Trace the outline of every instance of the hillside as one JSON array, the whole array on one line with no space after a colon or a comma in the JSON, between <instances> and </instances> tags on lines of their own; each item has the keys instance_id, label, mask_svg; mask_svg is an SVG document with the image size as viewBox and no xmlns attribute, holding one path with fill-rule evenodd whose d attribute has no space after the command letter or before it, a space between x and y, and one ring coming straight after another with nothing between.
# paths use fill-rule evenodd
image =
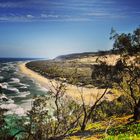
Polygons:
<instances>
[{"instance_id":1,"label":"hillside","mask_svg":"<svg viewBox=\"0 0 140 140\"><path fill-rule=\"evenodd\" d=\"M110 50L109 51L105 51L91 52L76 53L74 53L65 55L61 55L56 57L55 60L65 60L78 59L79 58L80 59L90 57L99 56L113 54L117 54L117 52Z\"/></svg>"},{"instance_id":2,"label":"hillside","mask_svg":"<svg viewBox=\"0 0 140 140\"><path fill-rule=\"evenodd\" d=\"M75 84L81 86L92 86L93 84L92 76L93 70L94 65L96 65L99 63L98 60L102 61L106 60L109 65L115 65L115 64L118 58L119 60L119 55L111 54L109 53L111 52L104 52L102 56L100 52L98 53L85 53L73 54L56 57L55 59L51 60L35 61L27 63L26 66L31 69L50 79L53 79L58 80L72 84Z\"/></svg>"},{"instance_id":3,"label":"hillside","mask_svg":"<svg viewBox=\"0 0 140 140\"><path fill-rule=\"evenodd\" d=\"M42 86L46 88L48 87L52 87L44 96L36 96L32 105L32 109L28 112L27 117L23 117L24 123L21 121L18 122L21 127L17 133L14 132L14 138L16 133L16 135L23 136L25 140L28 139L26 134L30 135L29 140L32 140L32 135L36 135L41 136L49 140L65 139L76 140L95 140L100 139L104 140L125 139L139 139L140 135L139 114L139 104L140 72L139 68L140 60L139 53L132 56L121 56L116 54L106 53L101 55L97 53L85 53L83 54L77 54L65 56L60 56L61 60L57 58L52 60L41 60L24 63L19 64L20 71L33 79ZM18 120L15 119L13 127L14 127ZM7 130L4 127L3 131L6 132ZM8 132L11 132L11 128Z\"/></svg>"},{"instance_id":4,"label":"hillside","mask_svg":"<svg viewBox=\"0 0 140 140\"><path fill-rule=\"evenodd\" d=\"M139 75L139 65L140 61L139 57L139 53L132 56L127 56L122 59L120 55L115 54L108 52L101 53L92 53L72 54L68 55L60 56L52 60L36 61L27 63L26 66L31 69L37 72L43 76L50 79L54 79L61 82L70 84L75 85L78 87L84 87L94 89L94 88L101 89L109 88L109 92L105 95L111 95L113 97L112 100L108 100L106 96L103 99L99 104L97 104L96 108L93 112L93 117L87 125L85 130L81 132L81 126L77 127L69 132L65 139L76 140L84 139L87 140L94 140L101 139L108 140L119 139L123 139L127 138L128 140L132 138L135 139L139 139L139 121L133 123L133 109L135 105L133 102L133 98L132 96L133 92L137 92L137 98L139 95L139 77L137 76L137 80L136 83L133 83L134 88L130 86L129 80L131 81L132 76L138 75ZM125 61L124 66L122 64L122 60ZM83 101L86 97L83 94ZM93 89L93 93L92 98L95 93ZM126 82L124 81L125 77L127 80ZM89 104L85 107L88 108ZM86 93L82 93L86 95L87 97ZM81 103L76 101L77 103ZM86 109L88 110L86 113L90 110ZM96 100L93 101L96 102Z\"/></svg>"}]
</instances>

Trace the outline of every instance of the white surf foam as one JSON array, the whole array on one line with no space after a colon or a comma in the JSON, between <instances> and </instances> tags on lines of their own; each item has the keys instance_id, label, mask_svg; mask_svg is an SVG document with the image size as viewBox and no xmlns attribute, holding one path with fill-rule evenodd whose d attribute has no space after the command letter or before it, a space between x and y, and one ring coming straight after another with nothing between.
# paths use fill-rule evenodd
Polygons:
<instances>
[{"instance_id":1,"label":"white surf foam","mask_svg":"<svg viewBox=\"0 0 140 140\"><path fill-rule=\"evenodd\" d=\"M22 100L22 103L19 105L26 111L27 111L31 110L33 101L35 100L33 99L29 99L25 100Z\"/></svg>"},{"instance_id":2,"label":"white surf foam","mask_svg":"<svg viewBox=\"0 0 140 140\"><path fill-rule=\"evenodd\" d=\"M2 76L0 76L0 80L3 80L5 78Z\"/></svg>"},{"instance_id":3,"label":"white surf foam","mask_svg":"<svg viewBox=\"0 0 140 140\"><path fill-rule=\"evenodd\" d=\"M5 102L9 104L14 103L14 100L10 99L7 100L9 101Z\"/></svg>"},{"instance_id":4,"label":"white surf foam","mask_svg":"<svg viewBox=\"0 0 140 140\"><path fill-rule=\"evenodd\" d=\"M7 96L5 94L1 94L0 97L0 101L7 100L8 100Z\"/></svg>"},{"instance_id":5,"label":"white surf foam","mask_svg":"<svg viewBox=\"0 0 140 140\"><path fill-rule=\"evenodd\" d=\"M39 90L46 92L50 91L46 88L42 86L38 83L36 83L37 86Z\"/></svg>"},{"instance_id":6,"label":"white surf foam","mask_svg":"<svg viewBox=\"0 0 140 140\"><path fill-rule=\"evenodd\" d=\"M44 87L40 87L39 91L40 90L46 92L50 91L48 89Z\"/></svg>"},{"instance_id":7,"label":"white surf foam","mask_svg":"<svg viewBox=\"0 0 140 140\"><path fill-rule=\"evenodd\" d=\"M27 96L28 95L30 95L30 92L28 91L26 92L21 92L15 97L22 97L23 98Z\"/></svg>"},{"instance_id":8,"label":"white surf foam","mask_svg":"<svg viewBox=\"0 0 140 140\"><path fill-rule=\"evenodd\" d=\"M8 85L8 83L4 82L5 83L1 83L1 87L4 89L7 89Z\"/></svg>"},{"instance_id":9,"label":"white surf foam","mask_svg":"<svg viewBox=\"0 0 140 140\"><path fill-rule=\"evenodd\" d=\"M9 88L6 89L13 92L19 93L19 89L13 87L9 87Z\"/></svg>"},{"instance_id":10,"label":"white surf foam","mask_svg":"<svg viewBox=\"0 0 140 140\"><path fill-rule=\"evenodd\" d=\"M9 67L7 66L5 66L0 69L3 71L9 71Z\"/></svg>"},{"instance_id":11,"label":"white surf foam","mask_svg":"<svg viewBox=\"0 0 140 140\"><path fill-rule=\"evenodd\" d=\"M26 111L21 107L15 104L11 103L12 104L4 104L0 105L0 106L2 109L6 109L9 110L5 113L6 115L11 114L16 114L22 116L24 116L26 113Z\"/></svg>"},{"instance_id":12,"label":"white surf foam","mask_svg":"<svg viewBox=\"0 0 140 140\"><path fill-rule=\"evenodd\" d=\"M8 83L19 83L20 81L20 79L16 78L12 78L9 80L12 80Z\"/></svg>"},{"instance_id":13,"label":"white surf foam","mask_svg":"<svg viewBox=\"0 0 140 140\"><path fill-rule=\"evenodd\" d=\"M30 87L30 85L21 83L18 84L22 87L19 88L26 89L29 87Z\"/></svg>"}]
</instances>

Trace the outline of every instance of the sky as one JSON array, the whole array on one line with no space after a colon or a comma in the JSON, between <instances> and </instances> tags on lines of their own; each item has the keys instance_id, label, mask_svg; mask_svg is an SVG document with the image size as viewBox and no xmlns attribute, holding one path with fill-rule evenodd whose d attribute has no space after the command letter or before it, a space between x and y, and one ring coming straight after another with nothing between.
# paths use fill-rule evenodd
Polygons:
<instances>
[{"instance_id":1,"label":"sky","mask_svg":"<svg viewBox=\"0 0 140 140\"><path fill-rule=\"evenodd\" d=\"M49 58L53 58L59 55L72 53L89 52L93 52L101 50L108 50L112 48L113 41L109 40L111 28L115 28L119 33L124 32L131 32L135 29L140 25L140 0L0 0L0 57L12 57Z\"/></svg>"}]
</instances>

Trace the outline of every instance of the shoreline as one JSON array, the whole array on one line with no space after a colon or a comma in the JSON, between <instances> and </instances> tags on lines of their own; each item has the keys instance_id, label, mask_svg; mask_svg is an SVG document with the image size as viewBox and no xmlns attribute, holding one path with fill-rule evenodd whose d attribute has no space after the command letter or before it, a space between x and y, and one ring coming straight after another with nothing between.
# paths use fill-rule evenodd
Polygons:
<instances>
[{"instance_id":1,"label":"shoreline","mask_svg":"<svg viewBox=\"0 0 140 140\"><path fill-rule=\"evenodd\" d=\"M78 87L74 85L68 84L66 84L66 90L65 94L66 96L71 98L77 102L81 103L82 101L81 95L82 95L84 100L85 104L90 105L94 103L94 102L97 98L97 97L103 93L105 89L90 88L82 87ZM22 62L24 63L19 63L18 66L21 73L35 80L35 82L39 83L41 86L51 91L55 91L55 90L54 86L55 87L60 84L60 82L52 79L53 80L47 79L49 78L44 77L38 73L26 67L26 63L29 63L27 62ZM111 101L114 97L113 95L106 94L104 98L105 99L109 100Z\"/></svg>"}]
</instances>

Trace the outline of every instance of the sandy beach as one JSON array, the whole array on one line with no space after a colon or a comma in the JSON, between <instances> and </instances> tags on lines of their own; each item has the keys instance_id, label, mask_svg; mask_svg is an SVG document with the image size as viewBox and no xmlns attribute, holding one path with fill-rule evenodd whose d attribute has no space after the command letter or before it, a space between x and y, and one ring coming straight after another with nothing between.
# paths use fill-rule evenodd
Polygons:
<instances>
[{"instance_id":1,"label":"sandy beach","mask_svg":"<svg viewBox=\"0 0 140 140\"><path fill-rule=\"evenodd\" d=\"M85 103L89 105L93 104L96 99L99 98L104 91L105 89L90 88L80 87L75 86L70 84L66 84L66 95L74 100L79 101L77 102L81 102L82 101L81 96L82 94ZM54 86L55 87L60 84L60 82L55 80L51 80L46 78L42 76L36 72L33 71L29 69L25 66L27 64L25 63L21 63L20 62L19 67L20 72L33 79L42 86L48 89L48 90L55 91L55 90ZM115 97L113 95L105 94L107 95L103 98L106 98L108 100L113 100L111 99Z\"/></svg>"}]
</instances>

